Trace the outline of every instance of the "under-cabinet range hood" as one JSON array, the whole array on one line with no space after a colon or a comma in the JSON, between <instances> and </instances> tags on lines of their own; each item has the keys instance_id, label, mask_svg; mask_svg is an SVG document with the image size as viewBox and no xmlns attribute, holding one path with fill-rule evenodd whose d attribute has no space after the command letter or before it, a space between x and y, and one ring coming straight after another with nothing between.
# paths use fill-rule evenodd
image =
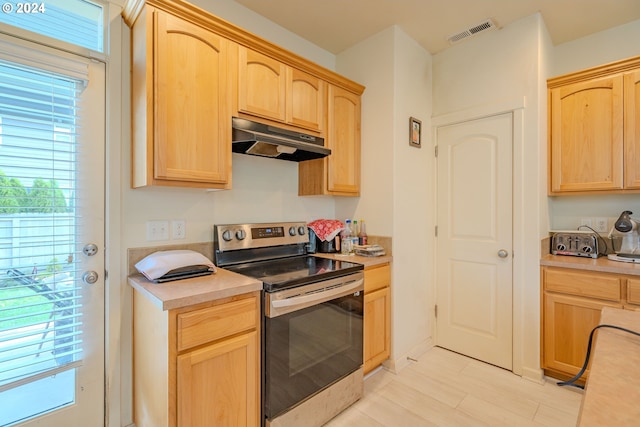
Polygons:
<instances>
[{"instance_id":1,"label":"under-cabinet range hood","mask_svg":"<svg viewBox=\"0 0 640 427\"><path fill-rule=\"evenodd\" d=\"M279 128L235 117L231 119L233 130L232 137L232 152L267 157L298 162L325 157L331 154L331 150L324 147L324 138Z\"/></svg>"}]
</instances>

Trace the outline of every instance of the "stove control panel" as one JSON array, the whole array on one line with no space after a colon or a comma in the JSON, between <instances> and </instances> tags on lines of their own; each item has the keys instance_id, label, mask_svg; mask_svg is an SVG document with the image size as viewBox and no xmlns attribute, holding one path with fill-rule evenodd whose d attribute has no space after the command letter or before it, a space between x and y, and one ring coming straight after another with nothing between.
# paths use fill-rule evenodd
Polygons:
<instances>
[{"instance_id":1,"label":"stove control panel","mask_svg":"<svg viewBox=\"0 0 640 427\"><path fill-rule=\"evenodd\" d=\"M592 232L579 232L556 232L553 236L551 242L551 253L555 255L566 255L596 258L600 255L598 247L598 236Z\"/></svg>"},{"instance_id":2,"label":"stove control panel","mask_svg":"<svg viewBox=\"0 0 640 427\"><path fill-rule=\"evenodd\" d=\"M307 244L309 240L308 230L305 222L285 222L281 223L228 224L218 225L214 225L214 246L216 250L225 251L297 244Z\"/></svg>"}]
</instances>

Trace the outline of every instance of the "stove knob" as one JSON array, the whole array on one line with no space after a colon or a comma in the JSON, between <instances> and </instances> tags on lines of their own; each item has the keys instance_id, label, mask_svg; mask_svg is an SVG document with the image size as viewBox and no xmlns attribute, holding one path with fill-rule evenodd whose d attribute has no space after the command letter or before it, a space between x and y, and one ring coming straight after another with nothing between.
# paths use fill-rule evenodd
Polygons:
<instances>
[{"instance_id":1,"label":"stove knob","mask_svg":"<svg viewBox=\"0 0 640 427\"><path fill-rule=\"evenodd\" d=\"M229 230L225 230L222 234L222 239L227 242L232 240L231 232Z\"/></svg>"},{"instance_id":2,"label":"stove knob","mask_svg":"<svg viewBox=\"0 0 640 427\"><path fill-rule=\"evenodd\" d=\"M235 235L238 240L244 240L246 237L246 233L243 229L236 231Z\"/></svg>"},{"instance_id":3,"label":"stove knob","mask_svg":"<svg viewBox=\"0 0 640 427\"><path fill-rule=\"evenodd\" d=\"M299 226L298 229L298 234L301 235L305 235L306 233L306 227L302 226Z\"/></svg>"},{"instance_id":4,"label":"stove knob","mask_svg":"<svg viewBox=\"0 0 640 427\"><path fill-rule=\"evenodd\" d=\"M289 235L293 237L294 236L296 235L296 228L293 226L291 226L288 231L289 231Z\"/></svg>"},{"instance_id":5,"label":"stove knob","mask_svg":"<svg viewBox=\"0 0 640 427\"><path fill-rule=\"evenodd\" d=\"M560 251L562 251L566 250L566 246L564 244L560 243L556 245L556 249Z\"/></svg>"},{"instance_id":6,"label":"stove knob","mask_svg":"<svg viewBox=\"0 0 640 427\"><path fill-rule=\"evenodd\" d=\"M584 246L582 249L583 252L586 253L591 253L593 250L593 248L589 246Z\"/></svg>"}]
</instances>

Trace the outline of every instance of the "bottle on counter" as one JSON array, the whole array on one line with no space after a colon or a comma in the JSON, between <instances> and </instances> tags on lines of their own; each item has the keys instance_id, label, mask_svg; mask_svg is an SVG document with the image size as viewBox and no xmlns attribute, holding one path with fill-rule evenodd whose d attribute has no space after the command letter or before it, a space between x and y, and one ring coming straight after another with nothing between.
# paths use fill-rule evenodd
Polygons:
<instances>
[{"instance_id":1,"label":"bottle on counter","mask_svg":"<svg viewBox=\"0 0 640 427\"><path fill-rule=\"evenodd\" d=\"M358 235L358 244L361 245L367 245L368 239L368 237L366 233L366 228L364 220L361 219L359 225L360 223L360 229Z\"/></svg>"},{"instance_id":2,"label":"bottle on counter","mask_svg":"<svg viewBox=\"0 0 640 427\"><path fill-rule=\"evenodd\" d=\"M341 254L346 255L351 254L353 244L352 243L351 226L351 222L348 218L345 222L345 226L342 231L340 237L341 235Z\"/></svg>"},{"instance_id":3,"label":"bottle on counter","mask_svg":"<svg viewBox=\"0 0 640 427\"><path fill-rule=\"evenodd\" d=\"M352 225L352 231L351 235L352 241L352 249L351 253L355 253L355 246L359 245L359 229L358 222L357 220L353 220Z\"/></svg>"}]
</instances>

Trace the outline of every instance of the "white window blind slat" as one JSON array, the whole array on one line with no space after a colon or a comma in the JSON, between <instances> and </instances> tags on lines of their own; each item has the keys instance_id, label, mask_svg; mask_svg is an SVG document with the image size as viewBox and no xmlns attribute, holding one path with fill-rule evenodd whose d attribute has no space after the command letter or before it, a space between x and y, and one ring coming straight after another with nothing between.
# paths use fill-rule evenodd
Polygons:
<instances>
[{"instance_id":1,"label":"white window blind slat","mask_svg":"<svg viewBox=\"0 0 640 427\"><path fill-rule=\"evenodd\" d=\"M78 101L84 87L86 76L62 75L0 60L0 171L0 392L79 365L82 358L82 286L75 233L81 220L76 210L77 164L76 145Z\"/></svg>"},{"instance_id":2,"label":"white window blind slat","mask_svg":"<svg viewBox=\"0 0 640 427\"><path fill-rule=\"evenodd\" d=\"M20 2L12 0L3 1L3 12L0 16L0 22L35 33L40 34L98 52L104 52L104 8L100 3L81 0L50 0L38 2ZM19 13L20 10L24 11L28 9L32 13Z\"/></svg>"}]
</instances>

